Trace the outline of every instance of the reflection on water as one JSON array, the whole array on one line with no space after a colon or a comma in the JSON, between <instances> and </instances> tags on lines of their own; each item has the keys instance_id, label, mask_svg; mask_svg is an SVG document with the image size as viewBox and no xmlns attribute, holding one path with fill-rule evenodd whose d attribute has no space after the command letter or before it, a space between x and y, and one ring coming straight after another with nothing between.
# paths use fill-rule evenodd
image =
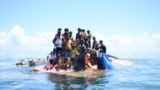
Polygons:
<instances>
[{"instance_id":1,"label":"reflection on water","mask_svg":"<svg viewBox=\"0 0 160 90\"><path fill-rule=\"evenodd\" d=\"M79 77L81 78L75 78L71 76L62 75L54 74L49 74L48 77L49 81L54 82L52 83L56 83L55 84L56 89L62 89L60 90L65 89L80 88L85 88L86 87L88 82L90 81L85 78Z\"/></svg>"},{"instance_id":2,"label":"reflection on water","mask_svg":"<svg viewBox=\"0 0 160 90\"><path fill-rule=\"evenodd\" d=\"M102 80L105 76L106 78L105 71L96 71L96 73L91 73L93 74L95 74L93 75L98 77L94 77L94 78L90 76L82 77L74 77L78 75L72 76L63 75L53 74L48 74L48 80L55 84L55 88L57 89L64 90L66 89L69 90L67 89L72 90L72 89L76 90L74 89L78 90L76 89L81 90L87 88L88 86L92 86L97 84L101 84L101 85L105 83L105 84L110 82L105 79L106 80ZM74 74L76 74L75 72ZM79 74L78 72L77 74Z\"/></svg>"}]
</instances>

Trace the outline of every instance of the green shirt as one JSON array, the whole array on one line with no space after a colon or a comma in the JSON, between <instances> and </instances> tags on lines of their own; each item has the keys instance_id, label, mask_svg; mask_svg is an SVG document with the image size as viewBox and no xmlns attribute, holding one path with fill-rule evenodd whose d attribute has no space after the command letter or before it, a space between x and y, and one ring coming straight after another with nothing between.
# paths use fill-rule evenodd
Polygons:
<instances>
[{"instance_id":1,"label":"green shirt","mask_svg":"<svg viewBox=\"0 0 160 90\"><path fill-rule=\"evenodd\" d=\"M92 34L89 33L87 36L89 42L90 41L91 41Z\"/></svg>"}]
</instances>

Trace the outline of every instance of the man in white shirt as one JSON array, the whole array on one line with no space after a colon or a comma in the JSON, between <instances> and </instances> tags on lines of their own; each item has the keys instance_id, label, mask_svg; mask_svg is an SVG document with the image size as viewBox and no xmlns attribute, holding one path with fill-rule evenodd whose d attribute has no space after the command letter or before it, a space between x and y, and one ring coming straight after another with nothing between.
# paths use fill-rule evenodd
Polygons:
<instances>
[{"instance_id":1,"label":"man in white shirt","mask_svg":"<svg viewBox=\"0 0 160 90\"><path fill-rule=\"evenodd\" d=\"M57 35L56 37L55 35L55 37L52 42L53 42L56 48L56 53L58 53L62 51L63 51L62 44L62 37L60 31Z\"/></svg>"},{"instance_id":2,"label":"man in white shirt","mask_svg":"<svg viewBox=\"0 0 160 90\"><path fill-rule=\"evenodd\" d=\"M53 52L51 51L47 57L47 59L49 63L49 65L53 65L53 63L56 58L56 55L54 50Z\"/></svg>"}]
</instances>

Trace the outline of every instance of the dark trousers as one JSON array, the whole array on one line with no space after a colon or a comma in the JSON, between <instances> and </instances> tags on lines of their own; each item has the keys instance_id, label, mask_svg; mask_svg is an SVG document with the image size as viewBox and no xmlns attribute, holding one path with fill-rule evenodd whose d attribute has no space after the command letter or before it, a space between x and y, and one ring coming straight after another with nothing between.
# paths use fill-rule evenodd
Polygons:
<instances>
[{"instance_id":1,"label":"dark trousers","mask_svg":"<svg viewBox=\"0 0 160 90\"><path fill-rule=\"evenodd\" d=\"M102 58L98 57L97 58L97 69L102 69L102 64L103 66L102 62Z\"/></svg>"}]
</instances>

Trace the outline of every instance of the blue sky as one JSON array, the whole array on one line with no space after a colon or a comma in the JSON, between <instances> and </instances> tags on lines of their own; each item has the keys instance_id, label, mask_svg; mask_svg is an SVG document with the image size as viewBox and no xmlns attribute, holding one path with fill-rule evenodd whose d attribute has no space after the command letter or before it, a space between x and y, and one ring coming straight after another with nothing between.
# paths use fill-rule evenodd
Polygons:
<instances>
[{"instance_id":1,"label":"blue sky","mask_svg":"<svg viewBox=\"0 0 160 90\"><path fill-rule=\"evenodd\" d=\"M6 56L4 53L9 52L8 47L11 48L17 48L14 46L22 47L22 48L27 46L23 46L24 42L21 41L30 39L33 43L35 42L39 44L36 40L41 39L44 37L46 41L51 40L53 36L49 34L56 32L58 27L64 28L68 28L76 33L78 27L89 29L95 35L100 35L96 37L104 36L108 41L106 42L110 48L111 53L113 47L115 52L117 50L114 48L121 48L112 44L117 41L116 45L122 45L121 42L122 41L126 42L131 41L132 43L139 42L142 47L144 45L150 47L148 48L154 47L155 50L160 50L158 45L160 45L159 43L160 23L160 0L67 0L63 1L57 0L0 0L0 38L1 36L0 48L3 53L1 53L1 56ZM49 48L42 44L36 47L45 47L43 51L44 53L48 52ZM36 46L35 44L31 44L26 47L31 50L32 45ZM141 43L141 37L143 42L147 38L146 42L152 42L150 43ZM130 52L135 49L136 45L130 45L134 47ZM28 50L23 49L23 52L26 52ZM127 43L127 48L131 49ZM20 36L25 38L24 39L20 39ZM17 34L20 29L21 33ZM141 51L150 52L145 50L145 49ZM49 44L50 48L53 45ZM7 34L8 38L4 36ZM13 39L12 37L17 37ZM47 32L49 36L47 36ZM105 38L100 38L103 39ZM18 37L19 34L19 38Z\"/></svg>"}]
</instances>

